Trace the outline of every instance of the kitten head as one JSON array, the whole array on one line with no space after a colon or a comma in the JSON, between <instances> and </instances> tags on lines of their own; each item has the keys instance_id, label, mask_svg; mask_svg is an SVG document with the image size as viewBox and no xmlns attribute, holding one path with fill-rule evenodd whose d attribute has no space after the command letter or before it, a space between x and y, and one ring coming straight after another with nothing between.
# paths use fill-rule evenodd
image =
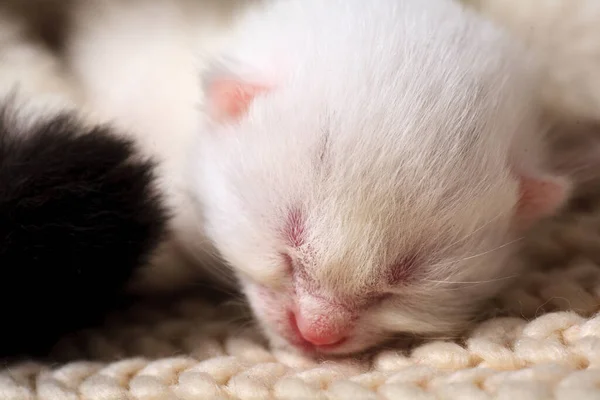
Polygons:
<instances>
[{"instance_id":1,"label":"kitten head","mask_svg":"<svg viewBox=\"0 0 600 400\"><path fill-rule=\"evenodd\" d=\"M435 11L417 1L316 1L281 2L262 17L250 16L242 28L244 35L230 47L232 58L206 78L208 120L196 158L196 193L204 208L207 232L237 275L260 323L274 344L290 344L305 350L342 354L362 350L400 333L449 335L464 326L482 300L492 295L515 270L509 259L528 226L559 208L567 195L568 183L543 171L532 78L521 54L493 27L443 0Z\"/></svg>"}]
</instances>

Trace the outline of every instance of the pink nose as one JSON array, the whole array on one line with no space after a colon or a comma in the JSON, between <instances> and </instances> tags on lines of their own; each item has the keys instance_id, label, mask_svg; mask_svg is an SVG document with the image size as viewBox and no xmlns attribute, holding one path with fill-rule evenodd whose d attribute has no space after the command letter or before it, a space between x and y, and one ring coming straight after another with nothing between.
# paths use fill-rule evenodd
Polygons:
<instances>
[{"instance_id":1,"label":"pink nose","mask_svg":"<svg viewBox=\"0 0 600 400\"><path fill-rule=\"evenodd\" d=\"M309 321L301 316L300 314L294 314L292 313L290 318L292 324L299 335L308 342L316 346L329 346L341 344L348 337L348 330L336 324L331 324L323 318L319 318Z\"/></svg>"}]
</instances>

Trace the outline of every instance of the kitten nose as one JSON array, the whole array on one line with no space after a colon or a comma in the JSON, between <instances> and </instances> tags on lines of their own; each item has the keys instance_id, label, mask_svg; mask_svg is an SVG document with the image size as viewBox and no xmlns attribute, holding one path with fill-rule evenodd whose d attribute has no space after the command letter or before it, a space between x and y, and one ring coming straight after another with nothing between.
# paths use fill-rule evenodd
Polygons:
<instances>
[{"instance_id":1,"label":"kitten nose","mask_svg":"<svg viewBox=\"0 0 600 400\"><path fill-rule=\"evenodd\" d=\"M301 313L293 314L293 319L292 323L296 326L298 332L303 339L316 346L329 346L341 344L348 336L349 327L345 324L336 323L332 321L326 316L322 316L312 319L303 318Z\"/></svg>"}]
</instances>

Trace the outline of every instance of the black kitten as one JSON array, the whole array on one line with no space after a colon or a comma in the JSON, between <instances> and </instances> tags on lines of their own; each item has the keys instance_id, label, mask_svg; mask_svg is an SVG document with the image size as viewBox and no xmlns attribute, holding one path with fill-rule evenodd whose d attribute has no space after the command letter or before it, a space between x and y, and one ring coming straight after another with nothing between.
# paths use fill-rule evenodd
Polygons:
<instances>
[{"instance_id":1,"label":"black kitten","mask_svg":"<svg viewBox=\"0 0 600 400\"><path fill-rule=\"evenodd\" d=\"M154 183L154 164L139 157L133 144L107 126L87 126L69 111L27 121L8 103L0 107L0 357L43 356L62 334L94 323L106 310L115 305L118 295L134 271L144 265L166 231L167 214Z\"/></svg>"}]
</instances>

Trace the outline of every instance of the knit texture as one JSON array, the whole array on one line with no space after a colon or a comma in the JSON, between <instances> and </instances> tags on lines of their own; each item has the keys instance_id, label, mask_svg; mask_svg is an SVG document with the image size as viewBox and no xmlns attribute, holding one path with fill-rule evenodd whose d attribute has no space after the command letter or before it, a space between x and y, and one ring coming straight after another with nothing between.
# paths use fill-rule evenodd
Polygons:
<instances>
[{"instance_id":1,"label":"knit texture","mask_svg":"<svg viewBox=\"0 0 600 400\"><path fill-rule=\"evenodd\" d=\"M590 209L590 203L576 202L578 208L540 227L527 245L526 259L531 267L488 308L492 312L463 337L392 346L359 357L334 360L311 360L286 351L269 349L243 309L226 302L216 306L200 298L189 296L167 304L140 304L111 317L103 328L80 333L64 340L56 347L56 356L70 361L60 364L29 362L8 365L0 374L0 399L94 400L139 399L157 400L194 399L500 399L600 399L600 314L600 269L595 261L600 259L600 207Z\"/></svg>"}]
</instances>

